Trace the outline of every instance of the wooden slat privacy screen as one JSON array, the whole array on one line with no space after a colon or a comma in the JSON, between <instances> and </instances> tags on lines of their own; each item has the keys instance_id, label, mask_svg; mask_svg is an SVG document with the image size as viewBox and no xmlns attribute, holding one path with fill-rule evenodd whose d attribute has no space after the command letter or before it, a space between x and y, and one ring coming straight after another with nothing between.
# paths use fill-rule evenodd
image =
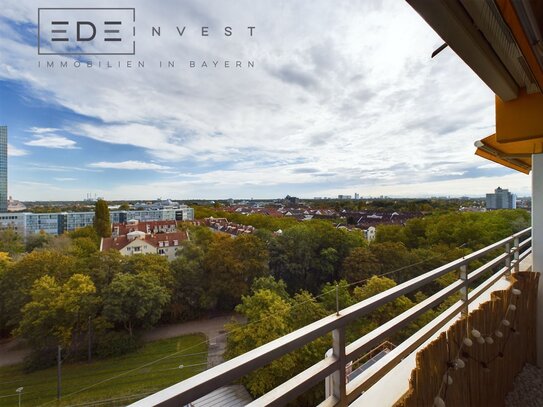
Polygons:
<instances>
[{"instance_id":1,"label":"wooden slat privacy screen","mask_svg":"<svg viewBox=\"0 0 543 407\"><path fill-rule=\"evenodd\" d=\"M433 406L435 397L439 395L448 407L503 407L506 394L512 389L514 379L526 363L536 364L536 341L535 322L539 273L527 272L513 273L513 287L507 290L494 292L491 299L469 314L468 318L463 318L417 354L417 367L412 371L409 390L395 407L412 407ZM493 343L478 344L477 339L470 334L473 329L479 330L484 338L491 336ZM459 353L465 364L465 368L455 368L450 365ZM448 371L453 384L448 385L444 383L443 378ZM472 346L461 345L468 335L473 342ZM521 289L521 295L513 295L512 288ZM508 327L503 325L502 319L506 319L511 323ZM510 303L517 307L515 311L508 310ZM500 339L495 333L496 329L504 334Z\"/></svg>"}]
</instances>

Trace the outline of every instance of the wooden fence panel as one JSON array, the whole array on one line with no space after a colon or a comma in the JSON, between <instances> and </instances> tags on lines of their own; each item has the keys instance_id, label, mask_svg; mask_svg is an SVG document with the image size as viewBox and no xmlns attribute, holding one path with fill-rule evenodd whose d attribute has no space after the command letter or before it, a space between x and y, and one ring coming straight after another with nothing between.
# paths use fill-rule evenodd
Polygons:
<instances>
[{"instance_id":1,"label":"wooden fence panel","mask_svg":"<svg viewBox=\"0 0 543 407\"><path fill-rule=\"evenodd\" d=\"M539 273L521 272L512 275L511 280L514 284L510 289L492 293L491 299L469 314L468 318L463 318L417 354L417 367L413 370L410 381L410 389L395 407L410 407L433 406L436 397L440 397L447 407L503 407L506 394L512 389L514 379L527 362L535 364L536 358L536 332L535 319ZM478 330L486 343L480 344L471 331ZM464 363L466 367L460 368L454 366L457 355ZM445 374L449 374L453 382L448 385L444 379ZM468 337L474 343L468 347L463 340ZM520 295L515 295L515 290L521 290ZM509 326L504 325L503 319L509 322Z\"/></svg>"}]
</instances>

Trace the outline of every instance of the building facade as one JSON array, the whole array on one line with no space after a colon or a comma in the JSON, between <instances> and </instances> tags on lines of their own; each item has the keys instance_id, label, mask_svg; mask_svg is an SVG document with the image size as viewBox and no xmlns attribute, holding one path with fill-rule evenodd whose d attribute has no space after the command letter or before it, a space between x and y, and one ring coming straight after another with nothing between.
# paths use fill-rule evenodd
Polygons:
<instances>
[{"instance_id":1,"label":"building facade","mask_svg":"<svg viewBox=\"0 0 543 407\"><path fill-rule=\"evenodd\" d=\"M12 229L16 232L21 235L25 235L25 217L23 213L0 213L0 230Z\"/></svg>"},{"instance_id":2,"label":"building facade","mask_svg":"<svg viewBox=\"0 0 543 407\"><path fill-rule=\"evenodd\" d=\"M64 212L62 213L0 213L0 229L13 229L23 235L30 235L40 233L41 231L53 235L58 235L88 226L93 226L94 212ZM194 220L194 210L183 204L179 209L150 210L132 211L110 211L110 223L125 223L131 220L142 221L187 221Z\"/></svg>"},{"instance_id":3,"label":"building facade","mask_svg":"<svg viewBox=\"0 0 543 407\"><path fill-rule=\"evenodd\" d=\"M8 202L7 179L7 126L0 126L0 213L4 213L7 212Z\"/></svg>"},{"instance_id":4,"label":"building facade","mask_svg":"<svg viewBox=\"0 0 543 407\"><path fill-rule=\"evenodd\" d=\"M516 209L516 200L517 198L515 194L510 193L507 189L503 189L498 187L492 195L492 193L486 194L486 209Z\"/></svg>"}]
</instances>

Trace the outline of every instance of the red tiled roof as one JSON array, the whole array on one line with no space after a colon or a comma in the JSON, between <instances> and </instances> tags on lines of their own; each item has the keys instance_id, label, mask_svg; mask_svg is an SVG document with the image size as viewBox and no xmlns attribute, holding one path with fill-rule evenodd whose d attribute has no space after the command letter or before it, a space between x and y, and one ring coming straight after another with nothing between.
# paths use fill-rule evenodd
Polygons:
<instances>
[{"instance_id":1,"label":"red tiled roof","mask_svg":"<svg viewBox=\"0 0 543 407\"><path fill-rule=\"evenodd\" d=\"M120 223L113 223L112 230L118 227L119 229L118 236L125 235L133 231L139 231L147 233L148 227L151 232L160 228L169 227L176 227L177 223L175 220L164 220L160 221L140 221L136 224Z\"/></svg>"},{"instance_id":2,"label":"red tiled roof","mask_svg":"<svg viewBox=\"0 0 543 407\"><path fill-rule=\"evenodd\" d=\"M151 244L155 247L159 247L159 242L163 242L167 241L169 246L179 246L180 242L184 240L187 240L187 236L186 232L177 232L173 233L165 233L150 235L146 235L145 241ZM177 241L177 245L174 244L174 241Z\"/></svg>"},{"instance_id":3,"label":"red tiled roof","mask_svg":"<svg viewBox=\"0 0 543 407\"><path fill-rule=\"evenodd\" d=\"M126 246L129 242L126 235L125 235L118 237L114 238L110 237L108 238L102 238L101 250L104 251L108 251L106 250L113 249L120 250Z\"/></svg>"},{"instance_id":4,"label":"red tiled roof","mask_svg":"<svg viewBox=\"0 0 543 407\"><path fill-rule=\"evenodd\" d=\"M179 245L181 241L187 240L187 236L186 232L176 232L172 233L166 233L150 234L146 235L144 241L154 247L159 248L159 242L168 242L168 247L174 247ZM102 238L102 251L105 251L111 249L121 250L125 247L131 242L126 235L123 235L118 237ZM174 244L174 241L177 241L177 245Z\"/></svg>"}]
</instances>

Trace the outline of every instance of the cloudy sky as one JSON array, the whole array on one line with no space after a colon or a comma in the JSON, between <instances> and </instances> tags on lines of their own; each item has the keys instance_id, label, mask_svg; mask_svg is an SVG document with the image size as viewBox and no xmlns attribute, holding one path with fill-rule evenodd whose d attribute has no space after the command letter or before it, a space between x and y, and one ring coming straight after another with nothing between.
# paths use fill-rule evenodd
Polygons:
<instances>
[{"instance_id":1,"label":"cloudy sky","mask_svg":"<svg viewBox=\"0 0 543 407\"><path fill-rule=\"evenodd\" d=\"M72 1L55 0L55 7L134 7L136 11L136 54L132 56L59 56L37 55L38 8L45 2L29 0L3 0L0 20L0 123L9 126L9 193L20 200L83 199L88 191L109 199L196 198L272 198L290 195L308 197L359 193L363 196L480 196L500 185L522 195L530 194L530 178L474 156L473 142L494 132L494 95L449 48L431 60L431 52L443 43L405 1L290 1L250 0ZM161 36L152 36L152 27L160 27ZM224 36L225 27L231 27L232 36ZM169 60L175 63L174 68L164 68ZM68 61L68 68L59 67L60 61ZM202 27L207 27L207 37L201 35ZM251 37L247 26L256 27ZM73 66L75 61L83 61L80 68ZM146 67L135 67L140 60Z\"/></svg>"}]
</instances>

